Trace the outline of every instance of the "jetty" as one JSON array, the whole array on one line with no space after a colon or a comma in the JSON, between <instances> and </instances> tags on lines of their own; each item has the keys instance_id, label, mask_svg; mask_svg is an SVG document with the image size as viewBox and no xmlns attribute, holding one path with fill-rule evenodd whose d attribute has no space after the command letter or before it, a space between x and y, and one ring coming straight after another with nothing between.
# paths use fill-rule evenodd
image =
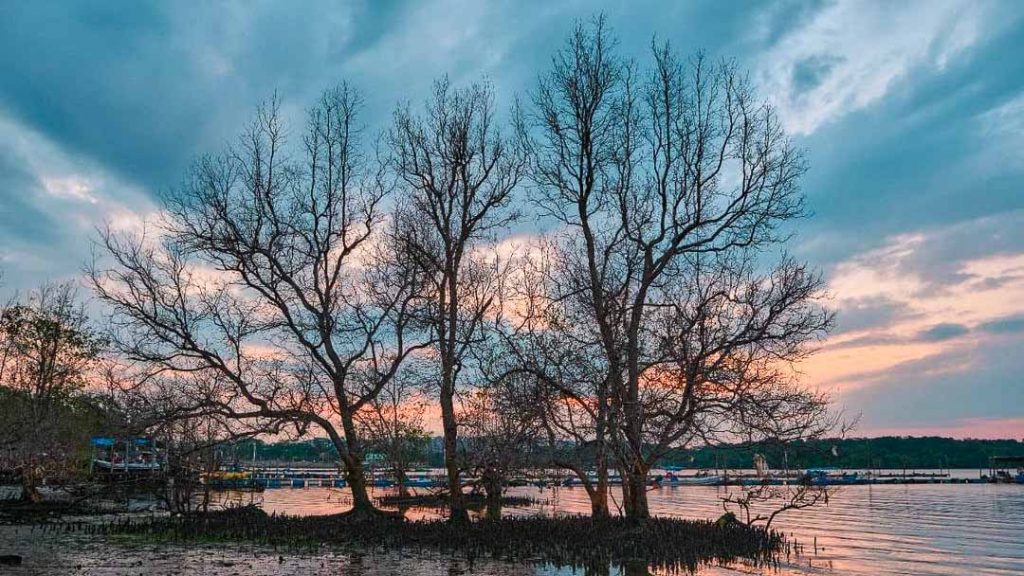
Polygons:
<instances>
[{"instance_id":1,"label":"jetty","mask_svg":"<svg viewBox=\"0 0 1024 576\"><path fill-rule=\"evenodd\" d=\"M997 456L991 458L988 477L990 481L997 483L1005 483L1024 484L1024 456Z\"/></svg>"},{"instance_id":2,"label":"jetty","mask_svg":"<svg viewBox=\"0 0 1024 576\"><path fill-rule=\"evenodd\" d=\"M805 484L823 486L907 484L947 484L1024 483L1024 474L1013 475L1008 473L997 474L994 467L988 474L981 470L976 477L955 476L946 471L895 471L814 469L795 471L768 471L761 473L743 470L697 470L690 472L679 470L655 470L648 479L651 487L788 485ZM234 468L228 473L211 475L210 479L217 478L214 488L233 489L241 485L266 489L319 487L342 488L348 484L340 467L308 466L298 464L294 466L246 466ZM565 487L582 487L582 480L576 476L553 470L541 470L531 474L522 474L509 479L508 486ZM447 485L443 469L418 469L407 472L406 488L444 489ZM389 487L397 485L392 476L380 471L370 471L369 483L375 487ZM609 476L609 485L621 485L621 479L616 473ZM476 479L470 476L465 478L465 483L470 486Z\"/></svg>"}]
</instances>

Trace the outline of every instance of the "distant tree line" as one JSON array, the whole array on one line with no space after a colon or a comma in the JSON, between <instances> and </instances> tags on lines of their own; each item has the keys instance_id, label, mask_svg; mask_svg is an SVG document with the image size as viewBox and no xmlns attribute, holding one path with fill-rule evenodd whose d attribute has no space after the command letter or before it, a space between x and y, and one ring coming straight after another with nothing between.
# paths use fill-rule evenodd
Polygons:
<instances>
[{"instance_id":1,"label":"distant tree line","mask_svg":"<svg viewBox=\"0 0 1024 576\"><path fill-rule=\"evenodd\" d=\"M989 457L1024 455L1024 442L1016 440L957 439L944 437L891 437L799 440L784 445L731 445L674 451L665 458L667 464L696 468L711 469L715 468L750 469L754 453L763 455L772 468L782 468L786 461L791 469L803 469L815 467L839 467L855 469L883 468L888 469L932 469L943 468L980 469L989 467Z\"/></svg>"},{"instance_id":2,"label":"distant tree line","mask_svg":"<svg viewBox=\"0 0 1024 576\"><path fill-rule=\"evenodd\" d=\"M1024 455L1024 442L1015 440L958 439L945 437L890 437L871 438L838 438L791 442L786 445L728 445L671 451L664 457L663 464L691 469L752 469L754 454L762 454L771 468L781 469L787 461L792 470L819 467L838 467L854 469L869 469L874 468L899 469L903 468L924 469L950 468L971 469L987 468L991 456ZM229 452L245 463L252 456L254 444L259 461L306 462L336 462L336 456L328 440L320 438L296 442L266 442L254 440L233 444ZM416 465L439 467L443 465L442 438L426 439L412 462Z\"/></svg>"}]
</instances>

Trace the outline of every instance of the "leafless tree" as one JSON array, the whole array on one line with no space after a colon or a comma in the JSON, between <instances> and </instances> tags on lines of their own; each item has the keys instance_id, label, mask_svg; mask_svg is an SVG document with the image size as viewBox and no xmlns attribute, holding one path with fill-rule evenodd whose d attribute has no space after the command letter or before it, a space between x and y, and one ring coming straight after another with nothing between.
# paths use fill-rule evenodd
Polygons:
<instances>
[{"instance_id":1,"label":"leafless tree","mask_svg":"<svg viewBox=\"0 0 1024 576\"><path fill-rule=\"evenodd\" d=\"M473 371L471 353L496 302L502 266L493 247L486 244L519 216L509 207L513 192L523 176L524 152L516 140L505 138L498 127L490 85L476 85L463 89L452 88L446 79L436 82L434 93L423 114L415 114L407 107L397 109L390 135L394 166L403 190L397 211L399 243L407 256L419 264L431 291L425 313L436 344L434 352L437 368L437 386L444 436L445 462L450 494L450 518L454 521L469 520L463 496L458 449L457 394Z\"/></svg>"},{"instance_id":2,"label":"leafless tree","mask_svg":"<svg viewBox=\"0 0 1024 576\"><path fill-rule=\"evenodd\" d=\"M749 527L763 522L765 530L769 529L776 518L784 512L809 508L823 504L827 505L835 489L826 485L817 485L802 481L784 485L762 484L745 488L736 492L731 491L722 498L723 509L728 513L733 506L738 509L742 515L740 520Z\"/></svg>"},{"instance_id":3,"label":"leafless tree","mask_svg":"<svg viewBox=\"0 0 1024 576\"><path fill-rule=\"evenodd\" d=\"M213 390L205 380L207 373L203 371L186 372L150 371L148 366L134 366L111 362L105 369L105 381L109 394L124 413L124 432L128 435L144 434L155 443L160 457L161 470L152 477L160 481L151 484L157 491L156 495L171 513L206 512L213 502L210 484L203 479L218 471L224 463L218 451L227 445L270 433L287 438L291 429L287 420L237 419L225 413L218 403L209 401Z\"/></svg>"},{"instance_id":4,"label":"leafless tree","mask_svg":"<svg viewBox=\"0 0 1024 576\"><path fill-rule=\"evenodd\" d=\"M533 456L541 430L540 407L535 403L536 397L529 378L508 377L501 380L482 384L469 394L465 402L464 425L466 430L465 447L467 468L478 478L479 486L484 491L487 517L494 519L500 519L503 493L513 473L525 471L537 463Z\"/></svg>"},{"instance_id":5,"label":"leafless tree","mask_svg":"<svg viewBox=\"0 0 1024 576\"><path fill-rule=\"evenodd\" d=\"M640 459L642 467L649 470L670 448L735 442L778 443L816 439L837 431L838 417L830 413L830 398L800 385L792 366L810 351L806 344L829 327L831 317L816 303L821 280L788 259L766 274L755 274L751 263L701 255L690 263L692 272L681 280L673 303L652 313L651 331L643 336L647 361L638 384L639 418L642 443L636 453L626 452L627 457Z\"/></svg>"},{"instance_id":6,"label":"leafless tree","mask_svg":"<svg viewBox=\"0 0 1024 576\"><path fill-rule=\"evenodd\" d=\"M713 430L745 431L784 427L788 418L819 414L820 397L795 390L785 367L805 354L807 344L829 327L831 316L817 304L822 288L820 277L785 256L773 264L769 255L786 241L785 223L804 214L798 184L805 162L785 136L770 106L757 102L748 82L730 62L710 63L702 54L681 62L667 46L653 45L651 67L643 69L614 55L614 43L600 18L592 27L579 26L538 85L526 128L533 136L532 171L536 206L563 226L554 241L548 299L569 310L558 315L573 324L570 334L594 334L585 344L600 361L592 402L601 409L602 449L611 448L622 475L625 515L642 520L649 515L646 495L648 471L669 445L681 445Z\"/></svg>"},{"instance_id":7,"label":"leafless tree","mask_svg":"<svg viewBox=\"0 0 1024 576\"><path fill-rule=\"evenodd\" d=\"M356 514L376 511L367 494L363 465L364 448L354 418L396 375L404 358L429 342L418 338L412 306L418 299L418 271L394 258L382 229L386 222L381 207L392 188L381 166L364 149L357 117L361 99L346 85L327 91L309 111L306 129L298 147L291 147L276 102L260 110L250 129L221 155L199 158L179 192L168 196L159 235L102 234L103 255L89 269L95 291L112 310L113 341L126 358L149 367L154 374L195 374L201 377L179 380L189 387L189 410L275 431L290 425L298 434L317 427L330 438L345 468Z\"/></svg>"},{"instance_id":8,"label":"leafless tree","mask_svg":"<svg viewBox=\"0 0 1024 576\"><path fill-rule=\"evenodd\" d=\"M424 427L424 416L428 402L418 381L405 375L390 380L378 396L357 414L358 425L370 448L382 456L385 469L394 478L400 497L408 496L407 471L417 462L424 458L429 439ZM410 370L404 369L407 375Z\"/></svg>"},{"instance_id":9,"label":"leafless tree","mask_svg":"<svg viewBox=\"0 0 1024 576\"><path fill-rule=\"evenodd\" d=\"M508 408L529 413L537 428L536 441L547 467L567 470L574 474L589 495L592 515L597 518L609 517L609 491L610 393L608 385L607 370L589 315L570 298L551 298L558 291L561 272L554 268L558 259L558 246L542 239L529 248L507 283L503 312L494 332L496 336L489 360L485 364L488 381L498 383L513 381L532 383L531 392L518 394L522 401Z\"/></svg>"}]
</instances>

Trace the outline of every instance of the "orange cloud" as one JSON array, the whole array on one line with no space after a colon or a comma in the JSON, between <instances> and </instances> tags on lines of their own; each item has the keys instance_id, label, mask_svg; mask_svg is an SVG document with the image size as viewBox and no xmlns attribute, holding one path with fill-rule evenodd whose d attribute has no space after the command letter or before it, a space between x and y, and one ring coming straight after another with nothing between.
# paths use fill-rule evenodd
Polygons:
<instances>
[{"instance_id":1,"label":"orange cloud","mask_svg":"<svg viewBox=\"0 0 1024 576\"><path fill-rule=\"evenodd\" d=\"M1024 314L1024 253L998 253L969 257L957 262L955 257L946 258L940 241L944 231L894 236L883 247L861 254L837 265L828 283L838 312L838 331L826 340L819 352L799 366L809 381L838 394L841 402L845 394L875 386L885 386L895 372L913 365L916 375L927 378L972 373L984 359L982 353L995 339L1006 337L984 329L990 323ZM870 434L935 434L978 437L1024 436L1024 419L963 418L957 424L869 430ZM861 323L855 316L870 307L864 303L879 303L883 311ZM844 311L851 319L850 328L844 330Z\"/></svg>"}]
</instances>

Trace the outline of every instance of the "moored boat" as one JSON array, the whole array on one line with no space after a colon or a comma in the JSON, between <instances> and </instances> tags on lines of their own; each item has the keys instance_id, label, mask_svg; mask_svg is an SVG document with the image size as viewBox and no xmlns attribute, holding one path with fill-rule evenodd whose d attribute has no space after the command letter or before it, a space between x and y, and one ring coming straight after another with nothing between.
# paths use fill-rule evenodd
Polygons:
<instances>
[{"instance_id":1,"label":"moored boat","mask_svg":"<svg viewBox=\"0 0 1024 576\"><path fill-rule=\"evenodd\" d=\"M204 485L211 489L216 490L253 491L258 492L264 490L265 486L255 478L252 472L239 470L220 470L204 474L201 476Z\"/></svg>"},{"instance_id":2,"label":"moored boat","mask_svg":"<svg viewBox=\"0 0 1024 576\"><path fill-rule=\"evenodd\" d=\"M702 486L712 486L722 484L723 478L717 475L711 475L699 473L692 475L679 475L671 471L663 476L656 476L654 482L659 485L676 486L685 486L689 485Z\"/></svg>"}]
</instances>

